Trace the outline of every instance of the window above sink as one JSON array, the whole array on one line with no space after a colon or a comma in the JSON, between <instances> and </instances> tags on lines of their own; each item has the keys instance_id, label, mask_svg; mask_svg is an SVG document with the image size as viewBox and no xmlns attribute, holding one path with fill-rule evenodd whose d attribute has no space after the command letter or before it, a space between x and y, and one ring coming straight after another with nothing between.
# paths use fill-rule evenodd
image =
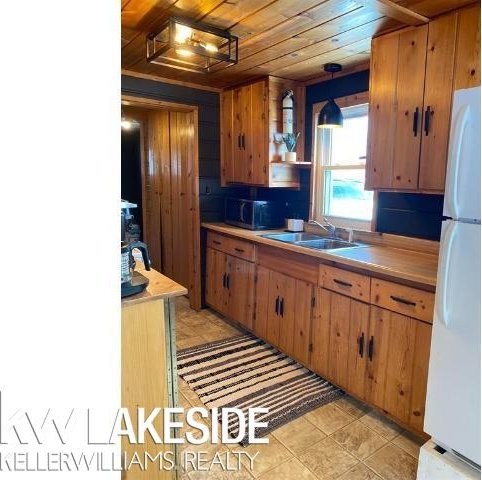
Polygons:
<instances>
[{"instance_id":1,"label":"window above sink","mask_svg":"<svg viewBox=\"0 0 482 480\"><path fill-rule=\"evenodd\" d=\"M371 226L373 207L373 192L365 191L365 174L366 152L368 125L368 92L335 100L340 105L344 119L343 128L325 129L316 128L316 121L313 122L314 128L313 168L311 192L312 202L312 218L323 223L324 218L337 227L345 227L363 230L371 230ZM323 107L324 103L315 104L313 110L315 118L319 111Z\"/></svg>"}]
</instances>

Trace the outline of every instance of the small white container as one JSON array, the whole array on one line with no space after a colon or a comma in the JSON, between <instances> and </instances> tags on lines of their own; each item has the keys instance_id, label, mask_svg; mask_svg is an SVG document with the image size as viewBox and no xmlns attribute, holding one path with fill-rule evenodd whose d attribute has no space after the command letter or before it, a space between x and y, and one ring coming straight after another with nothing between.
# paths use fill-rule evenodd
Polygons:
<instances>
[{"instance_id":1,"label":"small white container","mask_svg":"<svg viewBox=\"0 0 482 480\"><path fill-rule=\"evenodd\" d=\"M286 229L292 232L303 232L304 226L304 221L301 219L286 219Z\"/></svg>"},{"instance_id":2,"label":"small white container","mask_svg":"<svg viewBox=\"0 0 482 480\"><path fill-rule=\"evenodd\" d=\"M286 151L284 154L284 161L288 163L295 163L296 161L296 152L292 152Z\"/></svg>"}]
</instances>

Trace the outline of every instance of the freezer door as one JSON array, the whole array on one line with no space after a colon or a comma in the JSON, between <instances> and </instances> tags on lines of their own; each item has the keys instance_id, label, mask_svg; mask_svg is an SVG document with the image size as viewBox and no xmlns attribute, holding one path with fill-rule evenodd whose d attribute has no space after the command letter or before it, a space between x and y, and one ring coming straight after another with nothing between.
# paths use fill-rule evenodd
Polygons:
<instances>
[{"instance_id":1,"label":"freezer door","mask_svg":"<svg viewBox=\"0 0 482 480\"><path fill-rule=\"evenodd\" d=\"M443 222L436 295L436 305L433 326L427 392L424 430L431 435L438 444L454 450L480 465L480 384L481 380L480 359L481 310L480 299L480 270L481 262L480 253L481 225L448 220Z\"/></svg>"},{"instance_id":2,"label":"freezer door","mask_svg":"<svg viewBox=\"0 0 482 480\"><path fill-rule=\"evenodd\" d=\"M481 98L480 87L455 91L453 100L447 170L444 209L444 215L449 218L480 220L481 216L480 203L481 148L480 129L481 131L480 106Z\"/></svg>"}]
</instances>

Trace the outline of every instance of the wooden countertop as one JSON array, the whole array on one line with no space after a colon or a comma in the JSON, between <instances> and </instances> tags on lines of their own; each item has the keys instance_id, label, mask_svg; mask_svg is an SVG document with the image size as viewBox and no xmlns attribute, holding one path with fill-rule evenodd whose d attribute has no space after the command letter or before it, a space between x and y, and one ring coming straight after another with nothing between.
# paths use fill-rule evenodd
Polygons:
<instances>
[{"instance_id":1,"label":"wooden countertop","mask_svg":"<svg viewBox=\"0 0 482 480\"><path fill-rule=\"evenodd\" d=\"M380 274L386 277L390 277L395 280L399 279L435 288L437 275L438 256L432 254L392 247L376 245L367 245L359 248L324 251L311 249L260 237L261 235L268 234L285 233L281 230L253 231L232 226L222 223L202 223L203 228L254 242L308 255L323 260Z\"/></svg>"},{"instance_id":2,"label":"wooden countertop","mask_svg":"<svg viewBox=\"0 0 482 480\"><path fill-rule=\"evenodd\" d=\"M147 289L143 292L139 294L123 298L122 301L122 306L128 306L139 303L155 300L164 299L185 295L188 293L188 290L184 287L153 269L146 271L142 262L136 258L136 270L149 279L149 283Z\"/></svg>"}]
</instances>

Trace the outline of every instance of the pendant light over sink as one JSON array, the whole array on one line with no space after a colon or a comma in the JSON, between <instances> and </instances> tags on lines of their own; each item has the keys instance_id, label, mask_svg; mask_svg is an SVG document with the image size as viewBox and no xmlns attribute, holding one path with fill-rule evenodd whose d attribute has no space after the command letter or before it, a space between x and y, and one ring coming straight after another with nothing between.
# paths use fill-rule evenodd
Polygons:
<instances>
[{"instance_id":1,"label":"pendant light over sink","mask_svg":"<svg viewBox=\"0 0 482 480\"><path fill-rule=\"evenodd\" d=\"M318 118L317 124L318 128L339 128L343 126L343 116L341 110L334 100L331 98L324 106L320 112ZM332 75L333 80L333 74L341 71L343 67L339 64L333 63L328 63L324 65L324 70Z\"/></svg>"}]
</instances>

